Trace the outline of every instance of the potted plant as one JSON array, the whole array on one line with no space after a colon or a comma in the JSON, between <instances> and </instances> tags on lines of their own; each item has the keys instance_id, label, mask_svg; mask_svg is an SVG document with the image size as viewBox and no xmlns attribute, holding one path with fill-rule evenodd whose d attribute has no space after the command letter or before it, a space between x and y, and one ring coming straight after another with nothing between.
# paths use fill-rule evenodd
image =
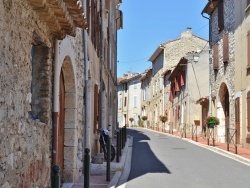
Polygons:
<instances>
[{"instance_id":1,"label":"potted plant","mask_svg":"<svg viewBox=\"0 0 250 188\"><path fill-rule=\"evenodd\" d=\"M129 120L131 123L131 127L132 125L133 120L134 122L134 118L130 117Z\"/></svg>"},{"instance_id":2,"label":"potted plant","mask_svg":"<svg viewBox=\"0 0 250 188\"><path fill-rule=\"evenodd\" d=\"M145 121L149 118L146 116L142 116L142 120Z\"/></svg>"},{"instance_id":3,"label":"potted plant","mask_svg":"<svg viewBox=\"0 0 250 188\"><path fill-rule=\"evenodd\" d=\"M214 126L219 125L220 122L218 118L214 116L208 116L207 118L206 116L205 123L207 124L208 128L214 128Z\"/></svg>"},{"instance_id":4,"label":"potted plant","mask_svg":"<svg viewBox=\"0 0 250 188\"><path fill-rule=\"evenodd\" d=\"M165 116L160 116L160 120L164 123L166 122L168 118Z\"/></svg>"}]
</instances>

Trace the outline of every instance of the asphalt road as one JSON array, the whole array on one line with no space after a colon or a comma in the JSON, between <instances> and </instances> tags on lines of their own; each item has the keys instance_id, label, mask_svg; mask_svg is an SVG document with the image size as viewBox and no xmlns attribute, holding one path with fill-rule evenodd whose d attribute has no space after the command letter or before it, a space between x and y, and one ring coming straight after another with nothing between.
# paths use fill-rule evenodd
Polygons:
<instances>
[{"instance_id":1,"label":"asphalt road","mask_svg":"<svg viewBox=\"0 0 250 188\"><path fill-rule=\"evenodd\" d=\"M133 136L133 144L131 162L131 167L129 176L125 186L127 188L225 188L250 188L250 167L234 160L218 154L214 152L198 146L187 141L160 133L158 133L144 129L135 128L133 129L128 129L128 135Z\"/></svg>"}]
</instances>

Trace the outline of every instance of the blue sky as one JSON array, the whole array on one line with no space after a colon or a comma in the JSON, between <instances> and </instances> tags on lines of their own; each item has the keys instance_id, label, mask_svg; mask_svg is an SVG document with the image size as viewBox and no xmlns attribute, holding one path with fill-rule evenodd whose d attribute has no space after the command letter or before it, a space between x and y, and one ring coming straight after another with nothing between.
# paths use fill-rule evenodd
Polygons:
<instances>
[{"instance_id":1,"label":"blue sky","mask_svg":"<svg viewBox=\"0 0 250 188\"><path fill-rule=\"evenodd\" d=\"M209 21L200 15L208 0L132 0L123 0L120 8L123 12L123 29L118 30L118 50L117 76L120 77L125 73L129 71L142 73L151 66L151 62L148 61L149 58L160 44L167 41L179 38L182 31L185 31L187 27L192 27L192 33L207 40L209 31L208 27Z\"/></svg>"}]
</instances>

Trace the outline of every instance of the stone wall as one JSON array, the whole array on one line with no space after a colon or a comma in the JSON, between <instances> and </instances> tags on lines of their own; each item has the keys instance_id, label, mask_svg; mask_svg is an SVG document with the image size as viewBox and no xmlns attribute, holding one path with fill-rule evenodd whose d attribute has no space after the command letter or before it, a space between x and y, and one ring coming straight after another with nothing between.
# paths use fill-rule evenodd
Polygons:
<instances>
[{"instance_id":1,"label":"stone wall","mask_svg":"<svg viewBox=\"0 0 250 188\"><path fill-rule=\"evenodd\" d=\"M1 29L0 36L1 40L0 47L0 61L1 65L0 74L0 162L0 186L5 188L10 187L48 187L50 183L50 153L51 117L51 83L51 75L52 67L51 50L46 51L46 61L44 61L43 74L40 78L39 84L41 84L40 97L36 99L38 104L44 104L44 107L39 110L39 115L34 118L30 116L32 109L31 105L33 101L31 92L32 74L31 51L32 45L41 45L46 47L50 47L50 36L48 32L47 27L40 22L38 17L24 1L18 0L14 2L11 0L5 0L0 2L0 21ZM33 36L35 32L37 37Z\"/></svg>"},{"instance_id":2,"label":"stone wall","mask_svg":"<svg viewBox=\"0 0 250 188\"><path fill-rule=\"evenodd\" d=\"M213 50L212 52L210 68L211 78L212 95L216 97L218 103L219 97L220 87L222 83L225 83L227 87L229 92L230 104L230 124L234 124L235 113L234 110L234 102L232 96L234 96L235 90L235 47L234 24L235 26L234 2L233 0L224 1L224 29L222 32L218 32L218 9L215 10L211 17L211 23L210 27L211 33L210 40L211 40L210 44L211 48L214 44L218 43L219 47L219 69L215 71L213 69ZM223 34L228 32L229 36L229 62L225 64L223 61Z\"/></svg>"}]
</instances>

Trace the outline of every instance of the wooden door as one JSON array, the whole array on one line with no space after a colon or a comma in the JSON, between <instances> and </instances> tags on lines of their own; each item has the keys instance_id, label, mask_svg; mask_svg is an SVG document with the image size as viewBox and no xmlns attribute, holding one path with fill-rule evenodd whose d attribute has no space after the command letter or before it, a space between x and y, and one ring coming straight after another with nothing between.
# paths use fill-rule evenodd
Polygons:
<instances>
[{"instance_id":1,"label":"wooden door","mask_svg":"<svg viewBox=\"0 0 250 188\"><path fill-rule=\"evenodd\" d=\"M63 76L63 74L61 71L60 78L60 89L59 98L60 102L59 115L59 119L58 136L58 165L60 168L60 172L61 178L62 178L64 163L64 129L65 111L65 88Z\"/></svg>"}]
</instances>

